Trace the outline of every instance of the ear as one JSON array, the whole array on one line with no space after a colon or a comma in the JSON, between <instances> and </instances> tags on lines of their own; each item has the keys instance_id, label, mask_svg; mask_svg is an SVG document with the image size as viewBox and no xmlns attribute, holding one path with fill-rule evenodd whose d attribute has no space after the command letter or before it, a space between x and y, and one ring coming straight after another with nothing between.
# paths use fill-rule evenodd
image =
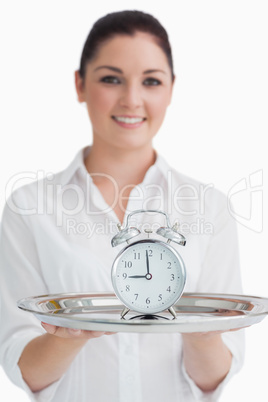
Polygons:
<instances>
[{"instance_id":1,"label":"ear","mask_svg":"<svg viewBox=\"0 0 268 402\"><path fill-rule=\"evenodd\" d=\"M79 71L75 71L75 84L78 100L80 103L85 102L84 93L84 81L81 77Z\"/></svg>"}]
</instances>

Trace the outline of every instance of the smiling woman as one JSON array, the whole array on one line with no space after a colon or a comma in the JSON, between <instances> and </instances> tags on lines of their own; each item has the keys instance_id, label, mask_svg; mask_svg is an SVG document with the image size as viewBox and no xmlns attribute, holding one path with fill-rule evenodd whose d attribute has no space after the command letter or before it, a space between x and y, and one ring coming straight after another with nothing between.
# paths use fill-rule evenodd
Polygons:
<instances>
[{"instance_id":1,"label":"smiling woman","mask_svg":"<svg viewBox=\"0 0 268 402\"><path fill-rule=\"evenodd\" d=\"M85 77L81 78L80 73L76 71L76 85L79 102L86 102L93 129L93 146L90 157L91 159L93 150L98 148L102 153L106 150L105 145L113 148L115 152L130 150L132 153L136 147L144 154L143 159L147 159L147 152L151 155L152 147L151 142L163 122L164 116L171 99L173 83L171 78L171 74L167 59L161 48L157 45L153 37L147 33L137 32L133 36L123 35L114 37L103 44L94 59L87 63Z\"/></svg>"},{"instance_id":2,"label":"smiling woman","mask_svg":"<svg viewBox=\"0 0 268 402\"><path fill-rule=\"evenodd\" d=\"M172 73L165 54L151 34L137 31L131 35L126 34L114 36L104 42L98 50L94 58L87 62L83 79L79 70L75 72L75 78L78 100L86 103L88 112L92 126L93 142L90 152L85 162L88 172L94 174L101 172L111 175L116 178L120 191L131 183L124 196L123 210L118 204L114 208L116 214L122 223L124 214L132 187L142 182L145 173L155 160L155 153L152 146L152 140L161 126L168 106L171 100L173 84ZM101 191L106 202L111 206L112 183L104 177L96 177L95 183ZM124 161L124 169L119 173L118 164L113 162L115 158Z\"/></svg>"},{"instance_id":3,"label":"smiling woman","mask_svg":"<svg viewBox=\"0 0 268 402\"><path fill-rule=\"evenodd\" d=\"M174 83L172 55L166 31L153 16L137 11L125 11L107 15L95 23L86 41L81 59L80 69L74 73L78 102L85 102L92 127L93 139L92 145L81 151L66 170L42 181L42 187L35 183L17 190L3 213L1 244L1 262L2 276L0 284L3 310L1 334L0 360L12 380L27 391L33 400L64 401L151 401L190 402L194 400L216 401L228 379L241 367L243 356L243 336L242 332L217 334L121 334L110 336L104 332L75 330L46 324L39 325L32 317L23 315L16 307L17 300L30 295L67 292L112 291L111 266L115 255L110 243L114 232L94 230L89 239L86 232L68 231L70 222L78 227L105 227L106 223L125 224L128 212L144 209L159 209L160 200L174 222L179 219L183 225L191 228L200 221L210 224L213 230L208 233L190 231L187 235L188 248L182 251L187 270L188 281L185 291L200 292L241 293L241 288L235 224L228 213L226 198L215 189L209 188L205 196L198 197L202 184L175 171L155 151L152 142L162 123L171 100ZM38 210L39 205L45 206L40 213L27 213ZM140 217L139 224L146 226L146 218ZM15 205L17 209L13 211L9 205Z\"/></svg>"}]
</instances>

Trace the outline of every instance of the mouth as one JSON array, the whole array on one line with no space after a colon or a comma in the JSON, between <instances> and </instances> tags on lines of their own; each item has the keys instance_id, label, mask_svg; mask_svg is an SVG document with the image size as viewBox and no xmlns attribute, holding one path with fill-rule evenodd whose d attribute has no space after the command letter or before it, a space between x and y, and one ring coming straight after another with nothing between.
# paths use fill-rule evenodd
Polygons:
<instances>
[{"instance_id":1,"label":"mouth","mask_svg":"<svg viewBox=\"0 0 268 402\"><path fill-rule=\"evenodd\" d=\"M146 119L146 118L135 116L112 116L112 118L115 122L124 127L130 127L135 128L141 126Z\"/></svg>"}]
</instances>

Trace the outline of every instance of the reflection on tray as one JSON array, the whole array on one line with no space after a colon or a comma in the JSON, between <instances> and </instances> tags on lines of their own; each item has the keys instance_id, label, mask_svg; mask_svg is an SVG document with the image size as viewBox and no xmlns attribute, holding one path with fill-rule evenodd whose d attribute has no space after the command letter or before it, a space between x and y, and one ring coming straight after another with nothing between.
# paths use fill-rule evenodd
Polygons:
<instances>
[{"instance_id":1,"label":"reflection on tray","mask_svg":"<svg viewBox=\"0 0 268 402\"><path fill-rule=\"evenodd\" d=\"M97 312L101 312L103 314L119 314L123 306L119 300L115 297L111 297L101 294L94 297L89 297L85 296L80 298L67 297L43 300L38 302L38 307L40 312L52 314L74 315L77 314L89 314L91 315ZM218 300L214 298L208 297L203 298L191 296L183 296L176 304L174 308L178 318L181 315L190 315L221 316L231 316L244 315L251 311L255 306L251 303L247 303L238 299ZM169 319L164 315L170 313L164 312L159 316L141 316L145 319L160 319L158 318ZM224 302L224 308L219 308L222 307ZM134 317L129 318L134 320Z\"/></svg>"},{"instance_id":2,"label":"reflection on tray","mask_svg":"<svg viewBox=\"0 0 268 402\"><path fill-rule=\"evenodd\" d=\"M116 297L114 293L80 293L58 294L29 297L18 301L18 308L34 314L36 318L49 324L79 329L116 332L134 332L153 333L174 332L186 333L214 331L223 331L242 328L259 323L268 313L268 299L252 296L224 294L185 293L173 307L177 318L172 317L169 311L164 311L155 315L144 315L131 311L127 314L127 318L121 319L121 313L124 306Z\"/></svg>"},{"instance_id":3,"label":"reflection on tray","mask_svg":"<svg viewBox=\"0 0 268 402\"><path fill-rule=\"evenodd\" d=\"M130 318L130 320L164 320L169 320L169 318L167 317L160 315L156 315L149 314L145 315L137 315ZM125 318L121 318L125 320L127 319ZM172 318L170 318L170 319L174 319Z\"/></svg>"}]
</instances>

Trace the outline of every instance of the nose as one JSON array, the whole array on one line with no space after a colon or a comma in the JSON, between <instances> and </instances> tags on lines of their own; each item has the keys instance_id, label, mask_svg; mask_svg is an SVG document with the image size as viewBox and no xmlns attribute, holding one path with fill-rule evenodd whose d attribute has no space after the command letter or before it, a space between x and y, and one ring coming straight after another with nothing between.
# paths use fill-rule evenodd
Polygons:
<instances>
[{"instance_id":1,"label":"nose","mask_svg":"<svg viewBox=\"0 0 268 402\"><path fill-rule=\"evenodd\" d=\"M142 89L135 83L129 83L122 88L122 92L120 100L120 105L125 108L130 110L134 110L142 106L143 102L142 97Z\"/></svg>"}]
</instances>

